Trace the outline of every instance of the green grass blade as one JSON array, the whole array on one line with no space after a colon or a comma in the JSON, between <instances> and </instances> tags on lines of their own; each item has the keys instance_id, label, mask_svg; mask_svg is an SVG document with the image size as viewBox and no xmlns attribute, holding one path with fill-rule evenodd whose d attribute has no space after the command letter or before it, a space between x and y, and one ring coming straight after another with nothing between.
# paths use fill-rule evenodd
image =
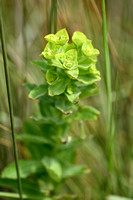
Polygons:
<instances>
[{"instance_id":1,"label":"green grass blade","mask_svg":"<svg viewBox=\"0 0 133 200\"><path fill-rule=\"evenodd\" d=\"M13 114L13 110L11 94L10 85L8 69L7 62L7 55L5 45L4 32L3 27L2 16L0 16L0 35L1 41L2 51L4 66L5 77L6 83L7 93L9 109L10 119L12 135L13 145L14 151L14 155L16 167L16 169L18 180L18 186L20 198L22 200L22 190L21 181L19 173L18 157L17 148L15 134L14 121Z\"/></svg>"},{"instance_id":2,"label":"green grass blade","mask_svg":"<svg viewBox=\"0 0 133 200\"><path fill-rule=\"evenodd\" d=\"M106 19L105 3L105 0L101 0L102 4L102 10L103 26L103 40L104 54L105 68L106 72L106 76L107 92L107 113L108 111L107 116L107 125L108 131L109 133L111 122L111 113L112 109L111 94L111 77L110 62L109 51L108 47L107 34Z\"/></svg>"},{"instance_id":3,"label":"green grass blade","mask_svg":"<svg viewBox=\"0 0 133 200\"><path fill-rule=\"evenodd\" d=\"M111 121L110 136L108 150L108 159L109 165L108 163L109 167L109 172L112 172L113 168L113 157L114 153L115 137L116 128L117 116L117 108L118 94L119 78L119 77L118 73L116 77L115 90L114 101L114 105L112 107L112 116Z\"/></svg>"},{"instance_id":4,"label":"green grass blade","mask_svg":"<svg viewBox=\"0 0 133 200\"><path fill-rule=\"evenodd\" d=\"M110 61L109 53L108 42L107 33L106 18L105 1L106 0L101 0L102 8L103 27L103 38L104 56L105 68L106 74L106 78L107 96L107 131L109 135L108 140L107 151L107 155L108 169L109 175L106 186L106 192L107 194L110 190L110 176L112 173L112 165L113 167L112 158L112 153L114 144L114 140L112 136L113 131L112 128L112 105L111 88L111 78Z\"/></svg>"}]
</instances>

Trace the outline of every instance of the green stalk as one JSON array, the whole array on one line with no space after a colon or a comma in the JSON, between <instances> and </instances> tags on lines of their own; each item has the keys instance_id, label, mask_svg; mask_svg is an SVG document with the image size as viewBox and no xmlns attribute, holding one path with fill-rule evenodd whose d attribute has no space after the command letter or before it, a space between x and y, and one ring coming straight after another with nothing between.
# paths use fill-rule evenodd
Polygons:
<instances>
[{"instance_id":1,"label":"green stalk","mask_svg":"<svg viewBox=\"0 0 133 200\"><path fill-rule=\"evenodd\" d=\"M57 29L57 0L51 0L51 5L50 18L50 22L49 25L50 23L49 29L49 33L56 33Z\"/></svg>"},{"instance_id":2,"label":"green stalk","mask_svg":"<svg viewBox=\"0 0 133 200\"><path fill-rule=\"evenodd\" d=\"M103 26L103 39L104 55L104 60L105 64L106 76L107 92L107 128L108 132L110 131L111 121L112 104L111 99L111 77L110 62L109 51L107 38L107 34L106 19L105 3L105 0L101 0L102 4L102 10Z\"/></svg>"},{"instance_id":3,"label":"green stalk","mask_svg":"<svg viewBox=\"0 0 133 200\"><path fill-rule=\"evenodd\" d=\"M11 94L10 84L9 77L7 62L7 55L5 46L4 31L3 27L2 16L0 16L0 35L2 48L3 60L4 64L4 68L6 84L7 92L8 102L10 118L11 128L13 144L14 154L16 169L17 174L18 186L20 198L20 200L22 200L22 189L20 176L19 172L18 157L16 141L15 134L14 121L13 114L13 110Z\"/></svg>"},{"instance_id":4,"label":"green stalk","mask_svg":"<svg viewBox=\"0 0 133 200\"><path fill-rule=\"evenodd\" d=\"M106 75L107 93L107 129L109 136L108 144L107 148L107 152L108 168L109 175L106 186L106 193L108 193L110 189L110 185L111 179L110 175L112 174L113 164L113 156L114 142L114 135L113 124L112 109L112 105L111 88L111 78L110 61L109 53L108 42L107 34L106 17L105 4L105 0L101 0L102 5L102 9L103 27L103 38L104 56L105 67Z\"/></svg>"},{"instance_id":5,"label":"green stalk","mask_svg":"<svg viewBox=\"0 0 133 200\"><path fill-rule=\"evenodd\" d=\"M119 82L119 78L118 73L116 77L115 90L114 101L114 105L112 107L112 119L110 131L110 139L109 154L109 171L112 172L113 168L113 155L114 151L115 139L116 126L117 116L117 104L118 90Z\"/></svg>"}]
</instances>

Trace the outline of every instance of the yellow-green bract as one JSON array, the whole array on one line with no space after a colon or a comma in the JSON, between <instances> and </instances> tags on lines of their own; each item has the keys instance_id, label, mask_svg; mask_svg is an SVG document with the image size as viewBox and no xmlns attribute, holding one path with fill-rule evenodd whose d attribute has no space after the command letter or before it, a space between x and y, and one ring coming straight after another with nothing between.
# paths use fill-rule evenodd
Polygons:
<instances>
[{"instance_id":1,"label":"yellow-green bract","mask_svg":"<svg viewBox=\"0 0 133 200\"><path fill-rule=\"evenodd\" d=\"M64 93L69 101L74 103L74 102L79 100L80 96L82 93L79 88L79 85L83 87L87 87L89 85L93 84L101 79L100 77L100 73L96 68L97 56L100 52L92 46L91 40L87 39L87 38L83 33L78 31L74 32L73 36L72 37L72 43L69 43L69 37L67 32L66 29L62 29L55 34L50 34L46 36L45 37L45 38L48 42L44 50L41 55L41 56L46 63L47 61L46 75L46 79L49 86L48 87L48 94L51 96L59 95ZM72 91L71 97L70 99L70 94L66 91L71 87L75 88Z\"/></svg>"}]
</instances>

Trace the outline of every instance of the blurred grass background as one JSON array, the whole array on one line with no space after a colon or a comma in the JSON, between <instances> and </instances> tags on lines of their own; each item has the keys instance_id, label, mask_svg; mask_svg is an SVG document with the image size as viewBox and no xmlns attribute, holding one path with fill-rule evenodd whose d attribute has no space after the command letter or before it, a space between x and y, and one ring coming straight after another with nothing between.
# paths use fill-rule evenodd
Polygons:
<instances>
[{"instance_id":1,"label":"blurred grass background","mask_svg":"<svg viewBox=\"0 0 133 200\"><path fill-rule=\"evenodd\" d=\"M87 175L68 180L66 187L71 193L76 193L80 200L102 200L111 194L133 198L133 99L133 45L133 14L132 10L133 6L133 0L106 0L106 6L109 44L111 63L112 97L112 126L113 138L110 137L110 133L107 132L107 98L105 72L102 33L101 0L57 0L57 30L66 27L71 38L74 31L78 30L84 32L88 38L92 40L93 45L100 50L99 60L97 66L101 73L102 80L98 83L100 92L98 95L86 99L85 103L90 104L99 109L101 113L98 121L83 124L86 134L86 142L78 148L78 155L77 162L86 164L92 172ZM49 33L49 24L51 0L22 0L2 0L3 13L6 42L8 57L8 64L10 72L12 94L14 110L16 132L21 132L24 120L28 118L33 113L37 111L36 103L29 100L23 84L26 81L40 83L43 81L43 76L39 70L31 64L31 61L38 59L46 43L43 37ZM11 140L7 98L2 57L0 47L0 171L6 165L13 160L12 144ZM19 154L21 158L26 154L24 146L18 144ZM81 132L79 127L74 127L76 134L78 137L82 137ZM111 169L109 169L109 153L111 153L112 157ZM110 139L113 145L112 153L108 149Z\"/></svg>"}]
</instances>

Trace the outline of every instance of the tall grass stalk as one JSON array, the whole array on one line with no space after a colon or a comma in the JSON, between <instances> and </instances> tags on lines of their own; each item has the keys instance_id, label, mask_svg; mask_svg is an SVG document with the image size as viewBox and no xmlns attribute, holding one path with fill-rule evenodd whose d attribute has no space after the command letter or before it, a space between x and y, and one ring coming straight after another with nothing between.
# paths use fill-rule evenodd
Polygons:
<instances>
[{"instance_id":1,"label":"tall grass stalk","mask_svg":"<svg viewBox=\"0 0 133 200\"><path fill-rule=\"evenodd\" d=\"M114 133L113 126L112 109L112 105L111 88L111 78L110 61L109 53L108 42L107 33L106 18L105 1L106 0L101 0L102 5L102 9L103 27L103 40L104 54L104 58L106 74L107 93L107 131L109 135L108 145L107 148L107 155L108 167L109 177L112 173L113 163L113 154L112 154L114 146ZM106 192L109 192L110 180L110 176L107 181L106 190Z\"/></svg>"},{"instance_id":2,"label":"tall grass stalk","mask_svg":"<svg viewBox=\"0 0 133 200\"><path fill-rule=\"evenodd\" d=\"M116 126L117 118L117 106L118 92L119 80L119 76L117 73L116 79L115 90L114 101L114 105L112 107L112 116L111 121L112 119L111 123L110 134L109 146L108 148L109 162L109 172L112 172L113 168L113 155L114 151L115 139Z\"/></svg>"},{"instance_id":3,"label":"tall grass stalk","mask_svg":"<svg viewBox=\"0 0 133 200\"><path fill-rule=\"evenodd\" d=\"M50 18L49 29L49 33L56 33L57 29L57 0L51 0L51 5Z\"/></svg>"},{"instance_id":4,"label":"tall grass stalk","mask_svg":"<svg viewBox=\"0 0 133 200\"><path fill-rule=\"evenodd\" d=\"M111 94L111 76L110 63L109 50L108 45L107 34L106 19L105 3L105 0L101 0L102 4L102 10L103 26L103 38L104 54L105 68L106 72L106 76L107 92L107 128L108 132L109 132L111 124L111 115L112 109Z\"/></svg>"},{"instance_id":5,"label":"tall grass stalk","mask_svg":"<svg viewBox=\"0 0 133 200\"><path fill-rule=\"evenodd\" d=\"M7 62L7 56L5 44L4 30L3 26L2 15L0 15L0 34L2 50L3 60L4 64L4 68L6 84L7 92L8 102L10 118L11 128L13 144L14 154L16 168L17 176L18 185L20 200L24 199L22 197L22 189L20 175L19 171L18 158L17 147L15 135L14 120L13 114L13 110L11 94L10 84L9 77Z\"/></svg>"}]
</instances>

